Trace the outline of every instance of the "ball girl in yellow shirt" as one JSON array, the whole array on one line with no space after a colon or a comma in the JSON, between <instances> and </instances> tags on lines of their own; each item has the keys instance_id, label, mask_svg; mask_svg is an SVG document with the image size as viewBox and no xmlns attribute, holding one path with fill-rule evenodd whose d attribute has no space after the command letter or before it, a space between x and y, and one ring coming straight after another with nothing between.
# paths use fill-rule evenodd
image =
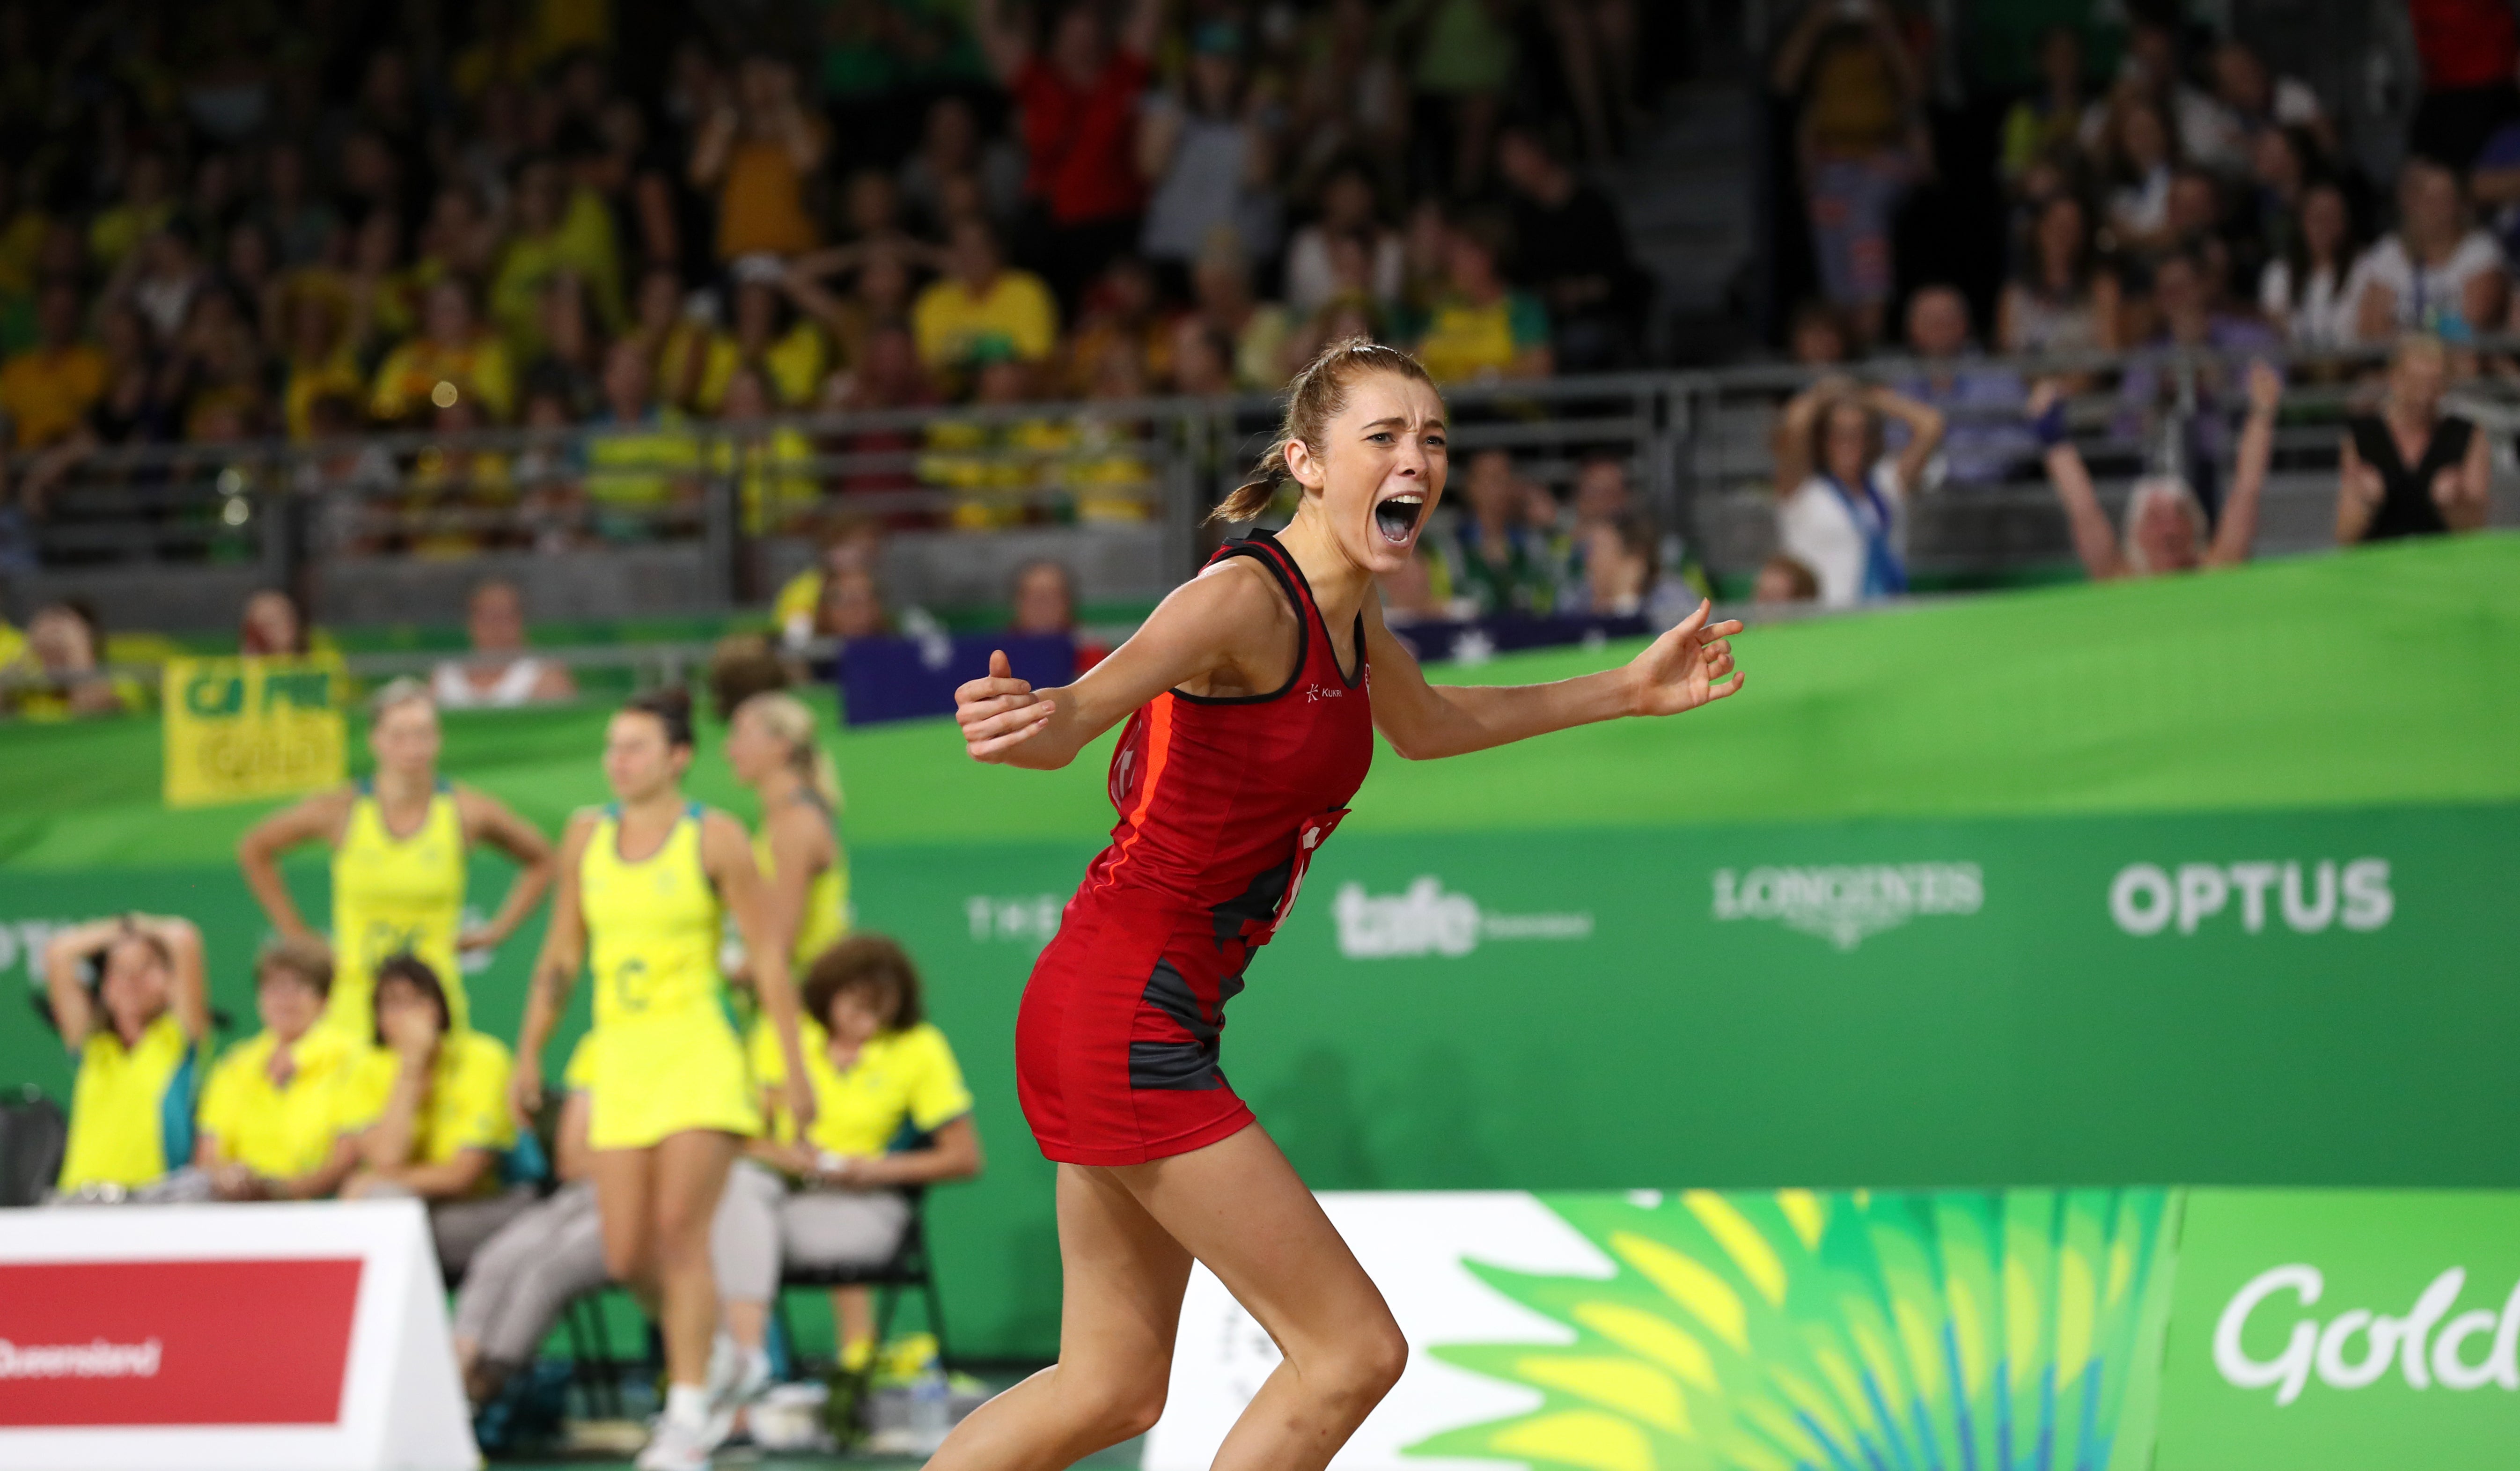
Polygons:
<instances>
[{"instance_id":1,"label":"ball girl in yellow shirt","mask_svg":"<svg viewBox=\"0 0 2520 1471\"><path fill-rule=\"evenodd\" d=\"M191 1162L198 1053L210 1029L202 943L198 929L186 919L133 914L76 924L54 934L46 948L44 969L53 1017L76 1066L66 1151L57 1188L66 1195L87 1192L112 1195L156 1185ZM97 977L92 990L83 972L96 961Z\"/></svg>"},{"instance_id":2,"label":"ball girl in yellow shirt","mask_svg":"<svg viewBox=\"0 0 2520 1471\"><path fill-rule=\"evenodd\" d=\"M425 684L404 678L387 685L371 703L370 746L376 757L376 775L307 798L256 824L239 843L238 856L246 880L278 933L287 940L317 939L301 915L279 869L279 858L289 851L320 840L332 850L332 938L335 972L323 1025L354 1040L373 1036L376 968L388 957L409 953L427 962L445 988L454 1030L470 1028L460 954L494 948L508 938L539 903L551 881L554 853L541 831L490 795L444 780L436 769L442 741L436 707ZM477 929L462 929L468 850L484 843L510 856L518 869L495 915Z\"/></svg>"},{"instance_id":3,"label":"ball girl in yellow shirt","mask_svg":"<svg viewBox=\"0 0 2520 1471\"><path fill-rule=\"evenodd\" d=\"M720 1309L710 1251L711 1226L732 1163L762 1125L742 1043L728 1009L718 960L726 914L732 913L749 954L753 985L789 1070L789 1106L812 1118L784 936L773 930L767 893L742 824L686 800L680 786L695 752L688 698L678 691L638 697L611 719L603 764L615 802L573 818L562 839L559 888L521 1029L512 1101L519 1120L532 1117L542 1102L539 1061L583 963L594 977L594 1035L601 1040L590 1084L589 1139L608 1270L648 1305L663 1329L668 1385L665 1412L637 1464L644 1471L699 1471L708 1464L715 1411L735 1395L742 1361L732 1340L717 1335Z\"/></svg>"}]
</instances>

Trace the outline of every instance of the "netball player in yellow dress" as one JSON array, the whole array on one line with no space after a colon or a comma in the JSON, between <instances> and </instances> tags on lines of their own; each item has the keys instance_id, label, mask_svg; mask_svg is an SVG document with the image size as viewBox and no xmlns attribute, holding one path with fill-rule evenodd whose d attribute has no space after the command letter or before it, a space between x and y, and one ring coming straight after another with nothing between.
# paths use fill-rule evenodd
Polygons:
<instances>
[{"instance_id":1,"label":"netball player in yellow dress","mask_svg":"<svg viewBox=\"0 0 2520 1471\"><path fill-rule=\"evenodd\" d=\"M380 692L373 704L369 740L377 761L375 776L315 794L264 820L244 836L237 852L247 882L282 938L321 942L300 915L278 867L282 854L319 840L332 849L332 950L335 976L320 1025L363 1046L373 1043L375 967L396 954L409 953L428 963L445 989L454 1030L470 1026L459 954L500 945L528 916L551 883L554 852L542 832L492 796L443 779L436 768L442 740L434 701L418 681L398 680ZM468 850L482 842L513 858L519 869L494 917L472 931L462 930Z\"/></svg>"},{"instance_id":2,"label":"netball player in yellow dress","mask_svg":"<svg viewBox=\"0 0 2520 1471\"><path fill-rule=\"evenodd\" d=\"M751 696L735 709L724 753L734 774L759 800L760 818L753 844L756 861L769 885L775 929L794 937L788 951L790 978L801 977L817 957L840 939L849 928L847 861L836 832L840 796L835 769L817 741L811 709L793 695L776 691Z\"/></svg>"},{"instance_id":3,"label":"netball player in yellow dress","mask_svg":"<svg viewBox=\"0 0 2520 1471\"><path fill-rule=\"evenodd\" d=\"M721 1364L711 1363L719 1311L709 1247L711 1221L740 1145L762 1127L742 1044L728 1009L718 958L727 914L732 913L751 958L752 982L794 1080L804 1077L786 945L771 927L767 893L742 824L686 800L679 786L694 755L688 701L676 695L636 699L611 719L603 759L614 803L573 818L562 840L560 884L519 1038L514 1091L519 1119L531 1118L541 1103L540 1060L583 962L595 979L594 1035L601 1041L590 1085L589 1137L608 1271L641 1297L663 1327L668 1384L666 1412L638 1463L643 1471L697 1471L707 1464L713 1397L732 1395L738 1366L730 1345ZM788 1106L813 1112L811 1091L800 1082L790 1084Z\"/></svg>"}]
</instances>

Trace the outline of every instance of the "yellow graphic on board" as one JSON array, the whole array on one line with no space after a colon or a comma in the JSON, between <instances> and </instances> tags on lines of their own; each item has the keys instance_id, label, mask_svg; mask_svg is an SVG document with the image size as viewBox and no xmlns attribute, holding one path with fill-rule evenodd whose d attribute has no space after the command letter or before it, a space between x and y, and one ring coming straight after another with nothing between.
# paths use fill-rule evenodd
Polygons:
<instances>
[{"instance_id":1,"label":"yellow graphic on board","mask_svg":"<svg viewBox=\"0 0 2520 1471\"><path fill-rule=\"evenodd\" d=\"M338 655L321 654L302 658L177 658L165 662L161 701L164 714L164 802L170 807L191 807L280 796L315 789L346 780L348 679Z\"/></svg>"}]
</instances>

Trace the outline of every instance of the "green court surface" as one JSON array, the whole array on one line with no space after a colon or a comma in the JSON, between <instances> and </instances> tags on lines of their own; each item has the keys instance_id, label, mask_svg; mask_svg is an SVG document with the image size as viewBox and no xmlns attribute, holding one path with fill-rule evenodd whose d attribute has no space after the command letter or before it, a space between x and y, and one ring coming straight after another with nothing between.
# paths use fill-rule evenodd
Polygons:
<instances>
[{"instance_id":1,"label":"green court surface","mask_svg":"<svg viewBox=\"0 0 2520 1471\"><path fill-rule=\"evenodd\" d=\"M2520 727L2520 537L2497 535L2274 563L2205 576L2045 589L1891 612L1752 628L1737 643L1749 683L1741 700L1672 722L1620 722L1438 764L1404 763L1382 749L1346 832L1652 826L1734 821L2205 810L2503 800L2520 794L2508 735ZM167 812L158 804L159 739L154 722L0 729L0 871L221 865L258 808ZM848 790L847 836L852 848L1092 838L1110 825L1100 747L1054 776L971 764L944 720L844 731L834 746ZM596 759L602 710L449 714L445 770L503 797L548 828L605 795ZM1634 646L1523 654L1437 677L1482 683L1556 678L1610 664ZM691 786L702 800L739 803L724 765L704 750Z\"/></svg>"}]
</instances>

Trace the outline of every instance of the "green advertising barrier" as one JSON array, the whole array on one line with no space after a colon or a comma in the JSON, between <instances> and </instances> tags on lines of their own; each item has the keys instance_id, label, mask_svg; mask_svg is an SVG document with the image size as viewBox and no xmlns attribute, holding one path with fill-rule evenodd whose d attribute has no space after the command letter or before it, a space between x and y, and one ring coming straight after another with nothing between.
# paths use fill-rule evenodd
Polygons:
<instances>
[{"instance_id":1,"label":"green advertising barrier","mask_svg":"<svg viewBox=\"0 0 2520 1471\"><path fill-rule=\"evenodd\" d=\"M1981 1190L1687 1190L1328 1193L1322 1204L1378 1281L1413 1349L1413 1367L1342 1458L1362 1471L1469 1460L1585 1471L2477 1471L2520 1460L2520 1192L2017 1187ZM1171 1400L1145 1451L1148 1471L1203 1468L1279 1356L1248 1315L1203 1271L1186 1293Z\"/></svg>"},{"instance_id":2,"label":"green advertising barrier","mask_svg":"<svg viewBox=\"0 0 2520 1471\"><path fill-rule=\"evenodd\" d=\"M1642 1180L1708 1183L2520 1185L2507 1059L2520 1052L2520 912L2506 892L2520 866L2520 540L2482 538L2130 587L2070 588L1744 635L1745 698L1678 721L1598 727L1452 762L1406 764L1386 752L1233 1013L1224 1066L1310 1181L1325 1188L1618 1188ZM1014 1105L1011 1034L1023 976L1110 822L1099 749L1058 775L974 767L939 722L836 736L859 918L909 943L975 1092L988 1172L931 1197L935 1241L959 1352L1046 1358L1056 1343L1058 1291L1050 1179ZM165 813L154 724L0 729L0 982L30 989L43 925L133 906L188 914L206 931L216 1005L251 1028L247 961L263 928L229 856L255 807ZM602 791L602 710L449 715L445 766L551 830ZM67 1092L60 1046L15 999L0 1015L0 1081ZM539 917L470 980L480 1025L513 1036ZM1615 659L1618 649L1524 656L1445 678L1553 679ZM748 813L706 732L693 794ZM325 914L323 865L301 858L287 870L311 914ZM473 904L493 905L508 870L475 864Z\"/></svg>"},{"instance_id":3,"label":"green advertising barrier","mask_svg":"<svg viewBox=\"0 0 2520 1471\"><path fill-rule=\"evenodd\" d=\"M2513 1184L2508 1058L2520 1054L2520 993L2507 984L2520 914L2504 896L2520 862L2520 810L2498 807L2218 816L1788 825L1523 834L1507 843L1344 833L1316 861L1305 899L1235 1005L1223 1049L1225 1070L1312 1182L1323 1188L1598 1187L1625 1181L2219 1181L2238 1183ZM1032 1148L1013 1097L1012 1032L1017 995L1091 845L1020 844L992 849L900 849L859 869L861 914L905 940L934 978L932 1011L968 1069L990 1167L980 1181L936 1192L933 1215L957 1330L976 1352L1038 1353L1054 1343L1058 1294L1048 1166ZM13 875L0 925L91 913L117 902L199 915L213 956L248 955L261 925L231 870ZM481 1024L513 1035L531 932L472 980ZM251 1002L233 963L219 975L219 1003L244 1019ZM58 1089L68 1076L57 1048L22 1072Z\"/></svg>"},{"instance_id":4,"label":"green advertising barrier","mask_svg":"<svg viewBox=\"0 0 2520 1471\"><path fill-rule=\"evenodd\" d=\"M2520 1464L2520 1195L2497 1192L2197 1191L2188 1193L2164 1380L2158 1471L2224 1471L2270 1465L2296 1471L2360 1471L2372 1466L2450 1471Z\"/></svg>"}]
</instances>

